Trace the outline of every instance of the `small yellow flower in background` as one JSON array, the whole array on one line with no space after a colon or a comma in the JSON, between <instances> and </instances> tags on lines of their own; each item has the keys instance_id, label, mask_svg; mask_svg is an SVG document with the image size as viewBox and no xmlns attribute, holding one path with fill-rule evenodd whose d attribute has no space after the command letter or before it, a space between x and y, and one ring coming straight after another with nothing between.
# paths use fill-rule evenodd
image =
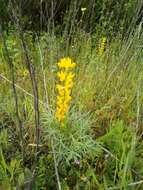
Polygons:
<instances>
[{"instance_id":1,"label":"small yellow flower in background","mask_svg":"<svg viewBox=\"0 0 143 190\"><path fill-rule=\"evenodd\" d=\"M74 74L72 71L72 69L77 65L68 57L66 58L61 59L59 63L58 62L58 66L60 70L57 74L58 80L59 78L59 82L56 86L57 92L58 93L57 98L56 112L55 115L56 119L61 123L63 123L64 120L69 109L69 106L72 99L71 94L72 89L73 85L73 80L75 75Z\"/></svg>"},{"instance_id":2,"label":"small yellow flower in background","mask_svg":"<svg viewBox=\"0 0 143 190\"><path fill-rule=\"evenodd\" d=\"M19 69L18 72L18 76L21 77L26 78L27 77L29 73L27 69Z\"/></svg>"},{"instance_id":3,"label":"small yellow flower in background","mask_svg":"<svg viewBox=\"0 0 143 190\"><path fill-rule=\"evenodd\" d=\"M83 12L84 12L88 9L86 7L82 7L81 10Z\"/></svg>"},{"instance_id":4,"label":"small yellow flower in background","mask_svg":"<svg viewBox=\"0 0 143 190\"><path fill-rule=\"evenodd\" d=\"M102 37L100 41L99 50L98 48L98 53L101 57L102 56L106 48L107 42L107 41L106 37Z\"/></svg>"},{"instance_id":5,"label":"small yellow flower in background","mask_svg":"<svg viewBox=\"0 0 143 190\"><path fill-rule=\"evenodd\" d=\"M29 73L28 70L24 69L26 70L23 70L23 75L25 78L28 74Z\"/></svg>"}]
</instances>

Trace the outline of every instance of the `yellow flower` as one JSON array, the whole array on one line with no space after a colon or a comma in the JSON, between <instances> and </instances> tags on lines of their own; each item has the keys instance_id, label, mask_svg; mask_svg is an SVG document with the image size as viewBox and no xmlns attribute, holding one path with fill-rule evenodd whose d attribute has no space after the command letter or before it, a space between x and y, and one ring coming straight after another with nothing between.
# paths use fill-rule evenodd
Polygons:
<instances>
[{"instance_id":1,"label":"yellow flower","mask_svg":"<svg viewBox=\"0 0 143 190\"><path fill-rule=\"evenodd\" d=\"M73 80L75 75L71 72L71 69L75 67L77 65L69 58L62 58L58 64L58 66L60 70L57 74L57 75L59 79L60 83L56 85L56 88L58 93L57 97L57 101L56 106L57 106L55 115L56 119L62 124L63 127L63 122L69 109L69 105L71 100L72 100L71 93L73 85Z\"/></svg>"},{"instance_id":2,"label":"yellow flower","mask_svg":"<svg viewBox=\"0 0 143 190\"><path fill-rule=\"evenodd\" d=\"M57 96L57 104L58 106L62 105L63 101L63 97L61 96Z\"/></svg>"},{"instance_id":3,"label":"yellow flower","mask_svg":"<svg viewBox=\"0 0 143 190\"><path fill-rule=\"evenodd\" d=\"M77 65L73 62L71 62L73 61L69 58L63 58L63 60L62 58L58 64L59 68L73 68Z\"/></svg>"},{"instance_id":4,"label":"yellow flower","mask_svg":"<svg viewBox=\"0 0 143 190\"><path fill-rule=\"evenodd\" d=\"M61 82L65 80L66 76L66 72L60 71L62 72L58 72L57 75L59 78Z\"/></svg>"},{"instance_id":5,"label":"yellow flower","mask_svg":"<svg viewBox=\"0 0 143 190\"><path fill-rule=\"evenodd\" d=\"M73 82L71 81L66 81L65 83L65 87L66 89L64 90L68 90L72 88L73 86Z\"/></svg>"},{"instance_id":6,"label":"yellow flower","mask_svg":"<svg viewBox=\"0 0 143 190\"><path fill-rule=\"evenodd\" d=\"M57 90L60 91L64 90L65 87L59 84L57 84L56 87Z\"/></svg>"},{"instance_id":7,"label":"yellow flower","mask_svg":"<svg viewBox=\"0 0 143 190\"><path fill-rule=\"evenodd\" d=\"M29 73L27 69L22 69L18 71L18 75L21 77L26 78L27 77Z\"/></svg>"},{"instance_id":8,"label":"yellow flower","mask_svg":"<svg viewBox=\"0 0 143 190\"><path fill-rule=\"evenodd\" d=\"M103 55L104 52L106 48L107 42L107 41L106 37L102 37L101 40L100 45L98 51L98 53L100 56Z\"/></svg>"},{"instance_id":9,"label":"yellow flower","mask_svg":"<svg viewBox=\"0 0 143 190\"><path fill-rule=\"evenodd\" d=\"M72 80L73 79L75 75L71 72L69 72L67 76L67 80Z\"/></svg>"},{"instance_id":10,"label":"yellow flower","mask_svg":"<svg viewBox=\"0 0 143 190\"><path fill-rule=\"evenodd\" d=\"M64 89L65 87L61 85L57 84L56 87L57 90L60 96L64 96L65 90Z\"/></svg>"},{"instance_id":11,"label":"yellow flower","mask_svg":"<svg viewBox=\"0 0 143 190\"><path fill-rule=\"evenodd\" d=\"M28 70L25 69L23 72L23 76L26 77L28 74Z\"/></svg>"},{"instance_id":12,"label":"yellow flower","mask_svg":"<svg viewBox=\"0 0 143 190\"><path fill-rule=\"evenodd\" d=\"M65 103L67 103L73 98L69 95L65 96Z\"/></svg>"},{"instance_id":13,"label":"yellow flower","mask_svg":"<svg viewBox=\"0 0 143 190\"><path fill-rule=\"evenodd\" d=\"M88 9L86 7L82 7L81 10L83 12L84 12Z\"/></svg>"},{"instance_id":14,"label":"yellow flower","mask_svg":"<svg viewBox=\"0 0 143 190\"><path fill-rule=\"evenodd\" d=\"M102 37L102 43L105 43L106 41L106 37Z\"/></svg>"}]
</instances>

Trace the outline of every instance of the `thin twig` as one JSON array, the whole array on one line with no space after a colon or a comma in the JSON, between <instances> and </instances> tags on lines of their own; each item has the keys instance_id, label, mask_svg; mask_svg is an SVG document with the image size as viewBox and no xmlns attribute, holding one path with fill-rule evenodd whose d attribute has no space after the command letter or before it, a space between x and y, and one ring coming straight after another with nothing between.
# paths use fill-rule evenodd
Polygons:
<instances>
[{"instance_id":1,"label":"thin twig","mask_svg":"<svg viewBox=\"0 0 143 190\"><path fill-rule=\"evenodd\" d=\"M40 117L39 106L39 102L38 87L36 78L34 65L33 65L29 56L29 50L25 41L24 35L22 29L22 24L20 23L20 19L15 11L17 7L13 7L15 6L13 5L17 6L16 1L13 1L13 4L11 0L10 0L10 4L12 9L12 14L13 20L15 24L15 26L20 38L22 47L24 52L25 58L25 62L27 69L28 69L31 80L33 92L34 98L34 106L35 116L36 138L36 144L35 161L35 168L34 170L32 179L34 179L31 182L31 186L32 186L35 180L35 178L37 174L37 170L39 158L39 152L40 134Z\"/></svg>"},{"instance_id":2,"label":"thin twig","mask_svg":"<svg viewBox=\"0 0 143 190\"><path fill-rule=\"evenodd\" d=\"M23 130L23 125L22 121L20 117L19 110L19 102L17 92L15 85L15 80L14 67L13 62L9 54L9 53L6 41L5 36L2 30L2 26L0 24L0 35L3 41L4 50L6 59L10 69L11 80L11 84L12 86L13 92L15 103L15 110L18 123L20 132L21 143L20 141L21 147L22 157L23 163L24 165L24 145Z\"/></svg>"},{"instance_id":3,"label":"thin twig","mask_svg":"<svg viewBox=\"0 0 143 190\"><path fill-rule=\"evenodd\" d=\"M44 63L41 49L40 44L37 36L37 42L40 56L41 70L42 68L43 78L43 83L45 95L45 98L46 102L45 103L48 109L48 111L51 111L49 104L49 100L47 91L46 78L44 67Z\"/></svg>"},{"instance_id":4,"label":"thin twig","mask_svg":"<svg viewBox=\"0 0 143 190\"><path fill-rule=\"evenodd\" d=\"M24 89L20 86L15 83L15 85L14 83L15 87L25 94L33 98L34 100L34 95L30 93ZM0 74L0 78L1 78L10 84L12 84L12 81L10 80L5 76L1 73ZM39 103L45 107L46 109L46 107L45 103L41 100L39 100Z\"/></svg>"},{"instance_id":5,"label":"thin twig","mask_svg":"<svg viewBox=\"0 0 143 190\"><path fill-rule=\"evenodd\" d=\"M54 162L55 172L58 186L58 190L61 190L61 186L60 181L58 170L58 165L56 159L56 155L54 145L53 138L51 138L51 145L53 154Z\"/></svg>"},{"instance_id":6,"label":"thin twig","mask_svg":"<svg viewBox=\"0 0 143 190\"><path fill-rule=\"evenodd\" d=\"M136 130L138 130L139 124L140 120L139 122L140 116L140 94L141 80L141 76L139 76L137 87L137 107L136 120Z\"/></svg>"}]
</instances>

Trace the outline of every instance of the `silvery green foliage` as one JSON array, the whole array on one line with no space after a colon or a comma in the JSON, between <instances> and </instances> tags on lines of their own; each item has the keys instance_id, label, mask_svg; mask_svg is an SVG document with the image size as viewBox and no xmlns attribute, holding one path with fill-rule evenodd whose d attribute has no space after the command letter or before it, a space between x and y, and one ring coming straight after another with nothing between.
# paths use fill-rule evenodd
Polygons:
<instances>
[{"instance_id":1,"label":"silvery green foliage","mask_svg":"<svg viewBox=\"0 0 143 190\"><path fill-rule=\"evenodd\" d=\"M56 123L53 115L51 114L44 114L43 118L42 119L42 123L44 135L43 136L45 143L49 143L52 138L54 142L55 151L57 159L57 162L66 161L68 165L71 161L72 161L76 163L80 163L80 159L84 158L91 159L99 155L100 151L98 145L96 141L92 139L92 136L90 132L90 125L88 120L84 119L78 119L82 117L80 113L77 118L77 113L75 112L70 115L70 119L66 124L65 126L61 127Z\"/></svg>"}]
</instances>

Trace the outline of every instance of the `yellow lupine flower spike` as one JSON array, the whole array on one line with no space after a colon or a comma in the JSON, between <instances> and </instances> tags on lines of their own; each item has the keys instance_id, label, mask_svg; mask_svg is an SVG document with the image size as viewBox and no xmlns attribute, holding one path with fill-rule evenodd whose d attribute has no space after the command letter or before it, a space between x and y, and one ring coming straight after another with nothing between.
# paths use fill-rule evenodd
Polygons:
<instances>
[{"instance_id":1,"label":"yellow lupine flower spike","mask_svg":"<svg viewBox=\"0 0 143 190\"><path fill-rule=\"evenodd\" d=\"M102 56L106 48L107 42L107 41L106 37L102 37L100 41L99 50L98 48L98 53L101 57Z\"/></svg>"},{"instance_id":2,"label":"yellow lupine flower spike","mask_svg":"<svg viewBox=\"0 0 143 190\"><path fill-rule=\"evenodd\" d=\"M57 100L57 105L56 110L55 117L62 125L68 111L70 102L72 100L71 93L73 85L73 80L75 75L74 75L71 70L77 65L68 57L66 58L61 59L59 63L58 64L59 70L60 70L57 74L57 76L59 80L59 84L56 85L57 93L58 91Z\"/></svg>"}]
</instances>

